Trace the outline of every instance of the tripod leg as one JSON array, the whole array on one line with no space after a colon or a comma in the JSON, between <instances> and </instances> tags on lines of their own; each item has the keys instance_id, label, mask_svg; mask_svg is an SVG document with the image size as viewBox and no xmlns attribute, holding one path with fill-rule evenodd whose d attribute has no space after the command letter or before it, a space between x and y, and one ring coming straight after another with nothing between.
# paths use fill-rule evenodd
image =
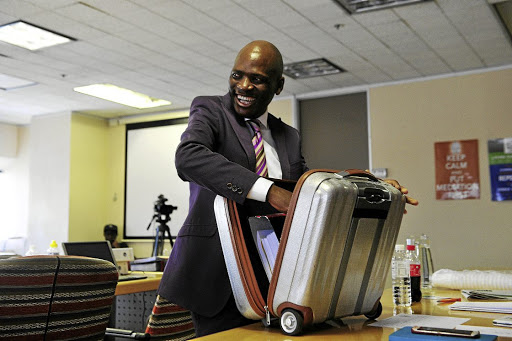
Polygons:
<instances>
[{"instance_id":1,"label":"tripod leg","mask_svg":"<svg viewBox=\"0 0 512 341\"><path fill-rule=\"evenodd\" d=\"M159 230L158 226L156 231L155 238L153 245L153 252L152 256L155 257L157 252L158 244L158 236Z\"/></svg>"},{"instance_id":2,"label":"tripod leg","mask_svg":"<svg viewBox=\"0 0 512 341\"><path fill-rule=\"evenodd\" d=\"M161 256L163 255L164 242L166 240L164 239L165 235L165 229L161 229L159 235L159 239L158 254L156 255Z\"/></svg>"},{"instance_id":3,"label":"tripod leg","mask_svg":"<svg viewBox=\"0 0 512 341\"><path fill-rule=\"evenodd\" d=\"M155 257L159 255L162 255L163 241L163 237L164 231L162 231L161 226L160 224L157 228L155 238L153 249L153 257Z\"/></svg>"},{"instance_id":4,"label":"tripod leg","mask_svg":"<svg viewBox=\"0 0 512 341\"><path fill-rule=\"evenodd\" d=\"M174 245L172 238L171 231L170 233L170 228L166 226L166 230L169 240L171 247L175 246Z\"/></svg>"}]
</instances>

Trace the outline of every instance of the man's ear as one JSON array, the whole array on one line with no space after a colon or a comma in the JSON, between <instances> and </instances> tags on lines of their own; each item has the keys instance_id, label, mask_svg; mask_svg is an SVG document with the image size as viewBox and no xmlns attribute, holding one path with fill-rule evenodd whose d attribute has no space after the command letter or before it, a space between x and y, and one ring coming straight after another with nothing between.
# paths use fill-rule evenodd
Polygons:
<instances>
[{"instance_id":1,"label":"man's ear","mask_svg":"<svg viewBox=\"0 0 512 341\"><path fill-rule=\"evenodd\" d=\"M285 78L284 77L280 77L282 78L278 81L278 86L276 90L275 94L278 95L280 94L284 87Z\"/></svg>"}]
</instances>

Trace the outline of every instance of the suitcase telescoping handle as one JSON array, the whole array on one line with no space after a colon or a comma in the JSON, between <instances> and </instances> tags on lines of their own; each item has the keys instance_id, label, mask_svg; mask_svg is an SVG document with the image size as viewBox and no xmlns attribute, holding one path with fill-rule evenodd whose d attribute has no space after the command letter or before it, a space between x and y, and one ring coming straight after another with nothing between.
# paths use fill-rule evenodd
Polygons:
<instances>
[{"instance_id":1,"label":"suitcase telescoping handle","mask_svg":"<svg viewBox=\"0 0 512 341\"><path fill-rule=\"evenodd\" d=\"M339 175L343 177L352 176L366 177L367 178L374 181L378 181L380 180L371 173L364 170L358 169L347 169L336 173Z\"/></svg>"}]
</instances>

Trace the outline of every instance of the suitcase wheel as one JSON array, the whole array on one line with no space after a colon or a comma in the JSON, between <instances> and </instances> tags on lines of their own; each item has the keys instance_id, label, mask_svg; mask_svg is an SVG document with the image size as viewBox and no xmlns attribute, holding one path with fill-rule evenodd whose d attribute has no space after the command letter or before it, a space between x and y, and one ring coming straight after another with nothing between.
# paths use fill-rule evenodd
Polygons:
<instances>
[{"instance_id":1,"label":"suitcase wheel","mask_svg":"<svg viewBox=\"0 0 512 341\"><path fill-rule=\"evenodd\" d=\"M281 329L283 333L291 336L298 335L302 333L303 325L303 318L301 314L297 311L293 309L285 309L282 314L280 321Z\"/></svg>"},{"instance_id":2,"label":"suitcase wheel","mask_svg":"<svg viewBox=\"0 0 512 341\"><path fill-rule=\"evenodd\" d=\"M379 317L382 314L383 308L381 303L380 300L375 310L366 314L363 314L369 319L375 319Z\"/></svg>"}]
</instances>

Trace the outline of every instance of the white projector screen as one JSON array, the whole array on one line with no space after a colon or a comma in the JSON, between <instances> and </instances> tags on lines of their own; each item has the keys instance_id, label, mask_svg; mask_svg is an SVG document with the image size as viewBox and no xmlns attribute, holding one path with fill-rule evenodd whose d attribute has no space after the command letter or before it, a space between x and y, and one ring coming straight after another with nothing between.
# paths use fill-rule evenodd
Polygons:
<instances>
[{"instance_id":1,"label":"white projector screen","mask_svg":"<svg viewBox=\"0 0 512 341\"><path fill-rule=\"evenodd\" d=\"M167 224L173 237L176 236L186 217L188 210L189 185L178 177L174 162L175 152L180 140L181 135L187 126L187 118L178 119L130 124L126 126L125 210L124 225L124 239L155 238L158 223L154 220L149 229L147 229L155 213L155 202L162 193L167 200L165 204L178 207L169 215L171 219Z\"/></svg>"}]
</instances>

